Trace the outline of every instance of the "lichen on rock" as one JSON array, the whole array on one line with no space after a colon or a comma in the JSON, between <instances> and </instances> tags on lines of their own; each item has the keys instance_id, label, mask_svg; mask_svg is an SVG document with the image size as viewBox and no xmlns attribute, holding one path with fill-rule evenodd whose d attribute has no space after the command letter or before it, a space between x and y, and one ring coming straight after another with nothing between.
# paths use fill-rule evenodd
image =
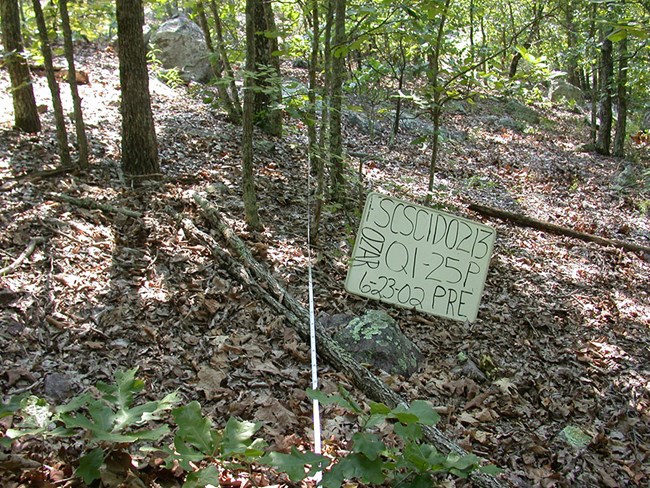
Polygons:
<instances>
[{"instance_id":1,"label":"lichen on rock","mask_svg":"<svg viewBox=\"0 0 650 488\"><path fill-rule=\"evenodd\" d=\"M334 334L334 339L360 362L368 364L392 374L398 374L407 377L417 371L422 356L418 349L401 331L396 321L385 312L377 310L370 310L360 317L353 318L349 323Z\"/></svg>"}]
</instances>

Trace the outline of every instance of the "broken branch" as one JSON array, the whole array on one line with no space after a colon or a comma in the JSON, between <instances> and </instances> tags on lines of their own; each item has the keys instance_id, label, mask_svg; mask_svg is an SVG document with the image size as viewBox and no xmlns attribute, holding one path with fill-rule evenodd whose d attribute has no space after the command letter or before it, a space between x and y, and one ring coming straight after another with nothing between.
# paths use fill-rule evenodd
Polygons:
<instances>
[{"instance_id":1,"label":"broken branch","mask_svg":"<svg viewBox=\"0 0 650 488\"><path fill-rule=\"evenodd\" d=\"M648 247L618 240L605 238L598 236L581 232L565 227L547 222L542 221L520 214L477 204L469 204L468 209L491 217L495 217L513 222L518 225L533 228L558 235L562 235L575 238L605 246L612 246L636 252L642 252L650 254L650 247Z\"/></svg>"}]
</instances>

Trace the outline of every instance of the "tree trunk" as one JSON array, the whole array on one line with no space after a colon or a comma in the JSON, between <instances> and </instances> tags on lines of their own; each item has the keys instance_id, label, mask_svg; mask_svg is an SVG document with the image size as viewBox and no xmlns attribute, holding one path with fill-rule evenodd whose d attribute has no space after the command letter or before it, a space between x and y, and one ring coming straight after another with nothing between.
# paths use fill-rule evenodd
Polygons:
<instances>
[{"instance_id":1,"label":"tree trunk","mask_svg":"<svg viewBox=\"0 0 650 488\"><path fill-rule=\"evenodd\" d=\"M258 95L255 90L255 82L253 78L256 64L256 51L255 42L256 32L254 23L255 5L256 0L246 0L245 24L246 34L246 69L244 81L244 100L242 142L242 188L246 223L251 230L261 230L262 226L259 216L254 180L253 163L253 131L255 99Z\"/></svg>"},{"instance_id":2,"label":"tree trunk","mask_svg":"<svg viewBox=\"0 0 650 488\"><path fill-rule=\"evenodd\" d=\"M223 30L221 18L215 0L210 0L210 8L214 18L216 31L216 48L220 55L221 62L226 76L228 79L228 85L230 89L230 95L234 109L237 114L237 119L241 121L242 109L236 84L234 72L228 58L223 37Z\"/></svg>"},{"instance_id":3,"label":"tree trunk","mask_svg":"<svg viewBox=\"0 0 650 488\"><path fill-rule=\"evenodd\" d=\"M605 37L601 45L600 84L600 94L598 111L600 122L597 135L596 144L596 150L599 154L606 155L610 154L611 137L613 116L612 113L612 94L613 72L613 45L611 41Z\"/></svg>"},{"instance_id":4,"label":"tree trunk","mask_svg":"<svg viewBox=\"0 0 650 488\"><path fill-rule=\"evenodd\" d=\"M316 186L314 211L310 227L310 244L314 244L318 242L322 209L324 201L325 180L323 158L318 144L317 123L318 121L316 104L317 100L317 81L318 59L320 48L320 24L319 17L318 0L311 0L310 5L311 9L312 29L312 39L309 72L309 93L308 91L309 103L307 113L308 134L309 146L310 169L316 177ZM311 191L310 187L307 191Z\"/></svg>"},{"instance_id":5,"label":"tree trunk","mask_svg":"<svg viewBox=\"0 0 650 488\"><path fill-rule=\"evenodd\" d=\"M0 0L0 15L3 44L6 52L5 59L11 81L15 127L20 130L31 133L41 131L41 126L32 85L28 64L22 54L23 46L20 28L20 18L17 0Z\"/></svg>"},{"instance_id":6,"label":"tree trunk","mask_svg":"<svg viewBox=\"0 0 650 488\"><path fill-rule=\"evenodd\" d=\"M534 16L534 20L531 26L526 40L523 45L524 49L529 49L532 45L538 35L544 7L543 3L533 5ZM509 77L510 79L514 78L517 72L519 62L523 55L518 51L513 57L510 64L509 73Z\"/></svg>"},{"instance_id":7,"label":"tree trunk","mask_svg":"<svg viewBox=\"0 0 650 488\"><path fill-rule=\"evenodd\" d=\"M81 99L78 92L74 59L74 52L69 17L67 7L67 0L59 0L59 4L64 40L64 50L68 65L68 82L70 87L73 103L73 109L77 140L79 154L78 165L81 168L87 168L89 163L88 156L88 145L81 103Z\"/></svg>"},{"instance_id":8,"label":"tree trunk","mask_svg":"<svg viewBox=\"0 0 650 488\"><path fill-rule=\"evenodd\" d=\"M40 0L33 0L33 6L41 44L41 51L44 59L45 71L49 88L51 93L53 105L57 139L62 166L69 166L71 163L65 120L60 94L59 87L54 74L54 69L51 48L44 16L41 6Z\"/></svg>"},{"instance_id":9,"label":"tree trunk","mask_svg":"<svg viewBox=\"0 0 650 488\"><path fill-rule=\"evenodd\" d=\"M596 65L598 57L598 53L595 48L591 48L593 55L593 62L591 66L591 101L590 124L590 142L595 148L597 135L597 119L598 97L598 69ZM595 1L592 5L591 14L591 19L589 25L589 38L592 46L596 44L596 20L598 5Z\"/></svg>"},{"instance_id":10,"label":"tree trunk","mask_svg":"<svg viewBox=\"0 0 650 488\"><path fill-rule=\"evenodd\" d=\"M255 106L255 123L267 134L278 137L282 132L282 113L279 107L281 100L281 85L279 67L279 58L273 53L278 51L277 39L274 34L275 30L274 16L271 5L271 0L253 0L253 21L255 28L255 51L256 61L255 68L256 78L255 83L256 87Z\"/></svg>"},{"instance_id":11,"label":"tree trunk","mask_svg":"<svg viewBox=\"0 0 650 488\"><path fill-rule=\"evenodd\" d=\"M439 59L441 55L445 24L451 0L446 0L444 8L439 17L435 45L431 46L428 55L428 66L427 75L429 84L433 91L433 96L431 102L431 113L434 126L434 130L432 138L432 152L430 162L429 173L428 192L425 201L426 205L431 203L439 150L439 138L440 124L442 112L442 92L439 74L440 68L440 63Z\"/></svg>"},{"instance_id":12,"label":"tree trunk","mask_svg":"<svg viewBox=\"0 0 650 488\"><path fill-rule=\"evenodd\" d=\"M121 104L122 124L122 166L124 173L128 176L131 183L137 183L137 180L146 177L158 177L160 172L156 137L148 83L148 74L146 62L146 50L142 30L144 19L142 0L116 0L116 11L118 30L118 52L122 100Z\"/></svg>"},{"instance_id":13,"label":"tree trunk","mask_svg":"<svg viewBox=\"0 0 650 488\"><path fill-rule=\"evenodd\" d=\"M578 67L578 63L576 51L578 47L577 45L576 30L574 15L575 5L575 1L568 1L565 6L565 22L567 46L567 81L575 86L581 87Z\"/></svg>"},{"instance_id":14,"label":"tree trunk","mask_svg":"<svg viewBox=\"0 0 650 488\"><path fill-rule=\"evenodd\" d=\"M342 129L342 102L343 98L342 87L345 68L345 56L343 52L343 47L346 41L345 22L346 0L333 0L334 12L334 31L331 66L331 78L330 97L331 101L329 117L329 157L332 192L332 196L335 201L341 201L343 197L344 177L343 152Z\"/></svg>"},{"instance_id":15,"label":"tree trunk","mask_svg":"<svg viewBox=\"0 0 650 488\"><path fill-rule=\"evenodd\" d=\"M613 155L621 158L625 156L626 127L627 123L627 73L628 61L627 38L623 38L619 43L618 77L617 78L617 111L616 132L614 140Z\"/></svg>"},{"instance_id":16,"label":"tree trunk","mask_svg":"<svg viewBox=\"0 0 650 488\"><path fill-rule=\"evenodd\" d=\"M236 110L235 105L228 92L227 87L223 79L223 73L222 64L217 58L218 54L214 47L204 6L202 1L197 1L195 8L199 18L199 22L205 38L207 48L211 54L210 61L217 81L216 86L218 94L231 122L237 124L241 124L241 117L240 108Z\"/></svg>"}]
</instances>

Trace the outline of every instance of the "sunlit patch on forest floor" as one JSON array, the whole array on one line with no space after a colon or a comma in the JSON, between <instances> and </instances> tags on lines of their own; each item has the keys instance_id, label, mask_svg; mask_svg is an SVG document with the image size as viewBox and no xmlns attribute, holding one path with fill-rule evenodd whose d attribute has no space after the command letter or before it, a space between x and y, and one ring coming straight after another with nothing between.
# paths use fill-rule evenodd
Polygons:
<instances>
[{"instance_id":1,"label":"sunlit patch on forest floor","mask_svg":"<svg viewBox=\"0 0 650 488\"><path fill-rule=\"evenodd\" d=\"M87 174L47 176L38 173L58 165L51 108L43 116L47 132L37 135L15 133L6 110L0 116L0 268L12 263L34 238L42 238L33 254L15 271L0 277L0 384L4 397L27 391L60 402L121 370L137 366L151 399L177 389L187 401L196 399L219 426L231 415L265 422L263 433L269 442L282 449L310 443L311 403L304 394L310 383L308 347L280 318L219 267L204 244L189 239L177 222L178 214L190 217L202 230L211 230L188 196L192 190L206 193L252 250L302 303L307 301L306 236L308 190L305 125L286 117L286 138L270 141L256 135L257 186L265 232L247 233L240 194L240 129L226 122L223 112L202 103L199 86L172 89L152 80L153 103L164 180L135 190L122 186L119 164L119 82L116 57L111 52L87 50L80 61L91 82L81 87L92 150L92 167ZM384 137L371 138L347 125L349 194L346 207L326 206L314 267L317 312L362 314L368 308L386 309L425 353L420 372L409 378L380 376L406 398L430 400L443 415L439 426L461 446L506 469L510 480L519 486L646 486L650 479L650 257L484 218L467 210L468 202L494 206L593 234L648 246L650 242L649 196L638 175L648 170L648 154L631 146L627 161L578 151L589 135L583 116L557 107L538 108L540 123L506 127L497 122L505 101L486 99L467 109L446 114L444 125L467 136L443 141L433 201L437 206L496 227L498 237L478 320L473 325L447 321L349 296L342 287L364 195L371 190L422 203L425 196L430 148L405 131L391 148ZM58 445L21 444L18 455L47 464L66 463ZM323 410L325 438L340 446L353 429L334 409ZM77 207L52 198L57 193L98 201L142 213L139 217ZM560 433L568 427L577 428L592 439L586 447L574 448ZM327 392L347 380L323 364L320 377ZM464 376L459 359L466 356L480 366L485 377ZM0 70L0 107L10 106L7 73ZM50 105L44 78L35 80L38 103ZM15 483L28 466L0 476ZM57 372L60 384L47 380Z\"/></svg>"}]
</instances>

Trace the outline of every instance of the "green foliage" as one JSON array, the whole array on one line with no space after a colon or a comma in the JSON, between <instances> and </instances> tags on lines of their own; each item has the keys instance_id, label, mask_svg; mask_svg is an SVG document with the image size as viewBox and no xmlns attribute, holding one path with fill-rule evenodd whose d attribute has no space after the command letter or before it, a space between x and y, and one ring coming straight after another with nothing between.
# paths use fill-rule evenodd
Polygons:
<instances>
[{"instance_id":1,"label":"green foliage","mask_svg":"<svg viewBox=\"0 0 650 488\"><path fill-rule=\"evenodd\" d=\"M169 69L165 69L162 64L162 61L157 57L157 53L161 51L157 49L152 49L147 52L147 63L152 73L156 75L159 79L172 88L176 88L186 84L184 80L181 78L179 69L175 67Z\"/></svg>"},{"instance_id":2,"label":"green foliage","mask_svg":"<svg viewBox=\"0 0 650 488\"><path fill-rule=\"evenodd\" d=\"M135 378L136 368L123 372L116 372L114 385L100 382L96 385L98 397L86 393L75 397L67 404L55 407L50 406L45 400L32 396L20 399L20 409L16 408L17 400L13 399L0 410L4 415L8 412L19 413L23 420L13 429L8 429L5 435L9 440L27 436L62 437L81 435L86 441L86 447L94 447L81 458L77 473L87 484L99 477L99 470L108 452L120 445L127 445L140 441L153 441L161 439L169 432L169 426L163 425L148 429L149 422L161 419L161 414L170 409L178 400L177 393L172 393L159 400L134 405L135 395L143 389L145 383Z\"/></svg>"},{"instance_id":3,"label":"green foliage","mask_svg":"<svg viewBox=\"0 0 650 488\"><path fill-rule=\"evenodd\" d=\"M334 463L324 455L300 451L294 447L290 453L265 452L267 445L261 438L254 438L262 424L229 418L222 430L213 428L212 422L201 414L201 405L197 401L172 409L178 399L175 392L158 401L138 402L137 397L144 387L144 382L135 377L136 369L116 373L113 383L97 382L95 395L85 393L73 398L68 404L52 407L45 400L32 396L15 397L0 406L0 418L13 415L22 417L22 421L13 429L8 429L3 441L29 436L54 437L79 436L84 439L85 452L81 457L75 473L87 485L100 478L102 467L110 453L123 450L137 442L145 442L140 450L166 453L165 463L168 468L178 465L188 473L183 488L195 488L219 484L219 468L235 471L244 469L250 470L254 464L269 465L296 483L322 472L322 487L339 488L345 480L358 480L364 483L377 485L386 483L412 487L431 486L433 476L439 472L464 477L474 470L496 473L494 467L480 467L477 456L442 455L432 446L422 442L423 434L422 426L433 425L440 419L427 401L414 401L410 406L400 405L392 409L381 403L371 402L367 412L341 387L339 394L328 395L310 389L308 395L325 405L335 404L358 417L362 429L352 436L348 453ZM146 441L158 444L172 431L161 415L170 410L176 426L173 440L169 446L155 447ZM397 443L388 444L382 439L379 428L388 426L399 439ZM150 421L161 421L161 425L151 428Z\"/></svg>"},{"instance_id":4,"label":"green foliage","mask_svg":"<svg viewBox=\"0 0 650 488\"><path fill-rule=\"evenodd\" d=\"M375 485L382 484L406 486L432 486L434 475L446 472L464 478L475 470L493 473L498 471L494 466L480 467L479 458L471 454L460 456L454 454L444 455L438 452L434 446L423 442L423 426L435 425L440 418L428 402L417 400L409 406L399 405L392 409L382 403L372 402L367 413L352 399L348 392L341 388L339 394L329 395L308 389L308 396L324 405L335 404L358 416L362 431L353 434L348 453L322 474L322 486L326 488L339 488L346 479ZM297 482L323 469L328 459L311 454L306 455L293 448L291 454L276 454L267 456L266 461L285 471L291 480ZM377 427L390 425L400 440L396 445L388 445L380 438Z\"/></svg>"}]
</instances>

